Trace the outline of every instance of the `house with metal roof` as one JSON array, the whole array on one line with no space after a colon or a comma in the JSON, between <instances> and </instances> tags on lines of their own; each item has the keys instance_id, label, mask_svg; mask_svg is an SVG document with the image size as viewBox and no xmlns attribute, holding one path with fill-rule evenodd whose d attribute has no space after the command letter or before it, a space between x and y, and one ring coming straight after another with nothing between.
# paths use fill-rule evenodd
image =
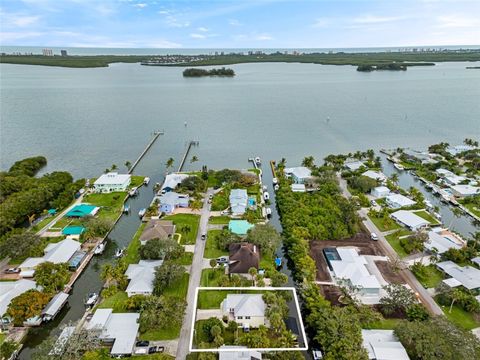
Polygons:
<instances>
[{"instance_id":1,"label":"house with metal roof","mask_svg":"<svg viewBox=\"0 0 480 360\"><path fill-rule=\"evenodd\" d=\"M41 313L43 321L49 321L53 319L58 313L60 311L67 301L69 296L67 293L63 292L59 292L53 297Z\"/></svg>"},{"instance_id":2,"label":"house with metal roof","mask_svg":"<svg viewBox=\"0 0 480 360\"><path fill-rule=\"evenodd\" d=\"M6 312L11 301L18 296L29 290L37 288L36 282L31 280L21 279L16 281L0 281L0 317L3 318Z\"/></svg>"},{"instance_id":3,"label":"house with metal roof","mask_svg":"<svg viewBox=\"0 0 480 360\"><path fill-rule=\"evenodd\" d=\"M230 220L229 222L228 229L233 233L239 235L246 235L248 231L249 230L255 226L246 220Z\"/></svg>"},{"instance_id":4,"label":"house with metal roof","mask_svg":"<svg viewBox=\"0 0 480 360\"><path fill-rule=\"evenodd\" d=\"M224 301L220 304L224 316L225 314L229 319L233 320L243 327L252 327L256 328L261 325L265 325L265 314L266 306L261 294L228 294Z\"/></svg>"},{"instance_id":5,"label":"house with metal roof","mask_svg":"<svg viewBox=\"0 0 480 360\"><path fill-rule=\"evenodd\" d=\"M138 313L113 313L113 309L97 309L93 316L86 325L87 330L92 330L94 329L100 331L100 339L107 344L112 345L110 354L114 356L127 356L132 354L134 348L139 327L138 321L140 316Z\"/></svg>"},{"instance_id":6,"label":"house with metal roof","mask_svg":"<svg viewBox=\"0 0 480 360\"><path fill-rule=\"evenodd\" d=\"M67 226L63 228L62 233L63 235L70 236L74 236L78 237L85 231L85 227L83 226Z\"/></svg>"},{"instance_id":7,"label":"house with metal roof","mask_svg":"<svg viewBox=\"0 0 480 360\"><path fill-rule=\"evenodd\" d=\"M236 216L243 215L246 211L248 203L248 197L247 190L243 189L232 189L229 196L230 208L232 215Z\"/></svg>"},{"instance_id":8,"label":"house with metal roof","mask_svg":"<svg viewBox=\"0 0 480 360\"><path fill-rule=\"evenodd\" d=\"M154 282L156 268L160 267L163 263L163 260L140 260L138 264L131 264L129 265L125 274L129 280L129 283L125 291L129 297L136 295L151 295L153 292L153 280Z\"/></svg>"},{"instance_id":9,"label":"house with metal roof","mask_svg":"<svg viewBox=\"0 0 480 360\"><path fill-rule=\"evenodd\" d=\"M436 264L438 268L446 274L450 276L451 278L442 281L451 287L463 286L465 288L469 290L480 291L480 270L472 266L467 265L462 267L455 263L451 261L444 261Z\"/></svg>"},{"instance_id":10,"label":"house with metal roof","mask_svg":"<svg viewBox=\"0 0 480 360\"><path fill-rule=\"evenodd\" d=\"M69 210L65 216L67 217L82 218L86 216L95 216L99 210L100 208L93 205L87 204L78 204Z\"/></svg>"},{"instance_id":11,"label":"house with metal roof","mask_svg":"<svg viewBox=\"0 0 480 360\"><path fill-rule=\"evenodd\" d=\"M460 198L475 196L480 194L480 187L469 185L456 185L450 187L454 196Z\"/></svg>"},{"instance_id":12,"label":"house with metal roof","mask_svg":"<svg viewBox=\"0 0 480 360\"><path fill-rule=\"evenodd\" d=\"M149 240L154 239L159 239L163 240L164 239L173 238L176 230L176 226L173 222L168 220L163 220L153 219L148 222L141 235L140 238L141 245L145 245Z\"/></svg>"},{"instance_id":13,"label":"house with metal roof","mask_svg":"<svg viewBox=\"0 0 480 360\"><path fill-rule=\"evenodd\" d=\"M368 170L364 172L363 171L362 175L378 181L382 182L386 181L387 178L386 175L381 172L379 172L371 170Z\"/></svg>"},{"instance_id":14,"label":"house with metal roof","mask_svg":"<svg viewBox=\"0 0 480 360\"><path fill-rule=\"evenodd\" d=\"M363 346L368 351L368 359L373 360L409 360L409 357L405 349L396 337L393 330L362 330Z\"/></svg>"},{"instance_id":15,"label":"house with metal roof","mask_svg":"<svg viewBox=\"0 0 480 360\"><path fill-rule=\"evenodd\" d=\"M95 181L93 186L95 192L102 193L107 193L121 191L127 191L128 187L131 182L131 174L120 174L116 172L108 172L110 173L103 174Z\"/></svg>"},{"instance_id":16,"label":"house with metal roof","mask_svg":"<svg viewBox=\"0 0 480 360\"><path fill-rule=\"evenodd\" d=\"M234 346L222 345L218 350L232 350L230 351L219 351L219 360L262 360L262 354L257 351L253 351L244 346Z\"/></svg>"},{"instance_id":17,"label":"house with metal roof","mask_svg":"<svg viewBox=\"0 0 480 360\"><path fill-rule=\"evenodd\" d=\"M399 208L412 206L416 204L416 202L405 196L401 194L393 193L394 194L387 195L385 198L386 203L390 208L395 209L399 209Z\"/></svg>"},{"instance_id":18,"label":"house with metal roof","mask_svg":"<svg viewBox=\"0 0 480 360\"><path fill-rule=\"evenodd\" d=\"M417 215L414 212L405 210L398 210L390 215L396 222L403 226L404 226L413 231L416 231L429 226L430 224L428 221Z\"/></svg>"},{"instance_id":19,"label":"house with metal roof","mask_svg":"<svg viewBox=\"0 0 480 360\"><path fill-rule=\"evenodd\" d=\"M173 191L169 191L159 197L159 211L168 214L172 214L175 209L180 207L183 208L187 208L189 205L189 194L179 194Z\"/></svg>"},{"instance_id":20,"label":"house with metal roof","mask_svg":"<svg viewBox=\"0 0 480 360\"><path fill-rule=\"evenodd\" d=\"M167 175L166 176L164 182L161 188L162 192L168 192L172 191L185 179L191 176L191 175L179 173L172 173Z\"/></svg>"},{"instance_id":21,"label":"house with metal roof","mask_svg":"<svg viewBox=\"0 0 480 360\"><path fill-rule=\"evenodd\" d=\"M454 233L446 229L437 229L428 232L428 238L424 245L427 250L431 251L436 248L436 253L442 254L452 248L460 249L466 245L466 242L461 237Z\"/></svg>"},{"instance_id":22,"label":"house with metal roof","mask_svg":"<svg viewBox=\"0 0 480 360\"><path fill-rule=\"evenodd\" d=\"M248 270L251 268L254 268L258 270L260 261L260 255L258 246L248 243L245 242L241 243L236 243L230 244L229 249L229 266L228 270L230 274L248 274Z\"/></svg>"},{"instance_id":23,"label":"house with metal roof","mask_svg":"<svg viewBox=\"0 0 480 360\"><path fill-rule=\"evenodd\" d=\"M365 164L361 161L360 161L356 160L358 161L349 161L344 163L344 167L349 170L354 171L361 169L359 168L365 167Z\"/></svg>"},{"instance_id":24,"label":"house with metal roof","mask_svg":"<svg viewBox=\"0 0 480 360\"><path fill-rule=\"evenodd\" d=\"M377 198L382 198L386 197L390 194L390 190L388 187L384 186L378 186L380 187L376 187L371 190L371 195Z\"/></svg>"},{"instance_id":25,"label":"house with metal roof","mask_svg":"<svg viewBox=\"0 0 480 360\"><path fill-rule=\"evenodd\" d=\"M291 183L291 188L292 192L306 192L306 189L305 184L299 184L293 183L292 185Z\"/></svg>"},{"instance_id":26,"label":"house with metal roof","mask_svg":"<svg viewBox=\"0 0 480 360\"><path fill-rule=\"evenodd\" d=\"M294 183L299 184L303 184L307 181L312 178L311 170L310 169L306 167L300 166L300 167L285 168L284 173L287 177L292 179Z\"/></svg>"}]
</instances>

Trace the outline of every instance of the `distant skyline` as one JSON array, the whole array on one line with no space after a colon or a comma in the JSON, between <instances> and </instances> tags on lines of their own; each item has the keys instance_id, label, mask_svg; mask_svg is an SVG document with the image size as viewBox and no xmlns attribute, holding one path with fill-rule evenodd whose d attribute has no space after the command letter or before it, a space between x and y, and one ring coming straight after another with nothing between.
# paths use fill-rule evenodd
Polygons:
<instances>
[{"instance_id":1,"label":"distant skyline","mask_svg":"<svg viewBox=\"0 0 480 360\"><path fill-rule=\"evenodd\" d=\"M330 1L246 0L238 1L218 0L214 1L84 0L3 0L0 4L0 46L41 46L143 48L324 48L476 45L480 44L480 0L408 0L388 1L382 0Z\"/></svg>"}]
</instances>

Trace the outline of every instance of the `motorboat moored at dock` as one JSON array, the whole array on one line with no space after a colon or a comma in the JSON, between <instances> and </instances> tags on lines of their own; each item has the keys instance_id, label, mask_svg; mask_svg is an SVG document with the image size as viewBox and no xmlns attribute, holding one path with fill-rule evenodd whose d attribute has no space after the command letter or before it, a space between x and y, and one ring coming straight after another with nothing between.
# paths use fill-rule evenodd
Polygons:
<instances>
[{"instance_id":1,"label":"motorboat moored at dock","mask_svg":"<svg viewBox=\"0 0 480 360\"><path fill-rule=\"evenodd\" d=\"M145 207L144 209L143 207L139 212L138 214L140 218L143 218L144 214L145 216L146 211Z\"/></svg>"},{"instance_id":2,"label":"motorboat moored at dock","mask_svg":"<svg viewBox=\"0 0 480 360\"><path fill-rule=\"evenodd\" d=\"M394 166L397 170L403 171L405 169L404 166L398 163L394 163L393 167Z\"/></svg>"},{"instance_id":3,"label":"motorboat moored at dock","mask_svg":"<svg viewBox=\"0 0 480 360\"><path fill-rule=\"evenodd\" d=\"M255 163L258 167L259 166L261 165L261 161L260 156L259 158L258 156L254 158Z\"/></svg>"},{"instance_id":4,"label":"motorboat moored at dock","mask_svg":"<svg viewBox=\"0 0 480 360\"><path fill-rule=\"evenodd\" d=\"M105 249L105 242L103 242L99 244L95 247L94 251L94 255L99 255L103 253Z\"/></svg>"},{"instance_id":5,"label":"motorboat moored at dock","mask_svg":"<svg viewBox=\"0 0 480 360\"><path fill-rule=\"evenodd\" d=\"M148 185L150 181L150 178L149 177L145 177L143 183L146 187Z\"/></svg>"},{"instance_id":6,"label":"motorboat moored at dock","mask_svg":"<svg viewBox=\"0 0 480 360\"><path fill-rule=\"evenodd\" d=\"M266 190L263 194L263 197L265 201L269 200L269 194Z\"/></svg>"},{"instance_id":7,"label":"motorboat moored at dock","mask_svg":"<svg viewBox=\"0 0 480 360\"><path fill-rule=\"evenodd\" d=\"M123 213L124 213L128 214L130 211L130 206L125 204L123 207Z\"/></svg>"},{"instance_id":8,"label":"motorboat moored at dock","mask_svg":"<svg viewBox=\"0 0 480 360\"><path fill-rule=\"evenodd\" d=\"M92 307L97 301L99 297L100 296L96 293L89 293L85 301L85 305L89 307Z\"/></svg>"}]
</instances>

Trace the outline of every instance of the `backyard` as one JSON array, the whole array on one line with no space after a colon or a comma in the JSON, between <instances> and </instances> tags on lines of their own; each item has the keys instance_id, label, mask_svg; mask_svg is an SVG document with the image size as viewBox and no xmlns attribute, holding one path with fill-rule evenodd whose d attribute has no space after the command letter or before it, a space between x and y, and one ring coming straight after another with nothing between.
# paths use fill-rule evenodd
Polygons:
<instances>
[{"instance_id":1,"label":"backyard","mask_svg":"<svg viewBox=\"0 0 480 360\"><path fill-rule=\"evenodd\" d=\"M83 202L86 203L97 206L101 208L98 213L98 217L102 219L106 219L111 221L115 221L121 213L125 199L126 199L127 195L125 192L113 192L111 193L97 193L89 194L84 197Z\"/></svg>"},{"instance_id":2,"label":"backyard","mask_svg":"<svg viewBox=\"0 0 480 360\"><path fill-rule=\"evenodd\" d=\"M176 231L181 234L181 239L180 243L184 245L189 244L195 244L199 225L200 216L191 214L177 214L164 217L163 220L169 220L173 221L176 226Z\"/></svg>"},{"instance_id":3,"label":"backyard","mask_svg":"<svg viewBox=\"0 0 480 360\"><path fill-rule=\"evenodd\" d=\"M217 239L220 235L222 231L223 230L209 230L206 242L204 257L208 259L217 258L222 256L226 256L229 254L227 250L223 250L218 248L218 244Z\"/></svg>"},{"instance_id":4,"label":"backyard","mask_svg":"<svg viewBox=\"0 0 480 360\"><path fill-rule=\"evenodd\" d=\"M442 273L435 267L436 266L431 264L422 268L423 273L419 273L412 270L415 276L425 289L432 288L436 288L441 281L444 277Z\"/></svg>"},{"instance_id":5,"label":"backyard","mask_svg":"<svg viewBox=\"0 0 480 360\"><path fill-rule=\"evenodd\" d=\"M385 237L389 243L399 256L401 258L408 256L408 255L400 243L400 237L410 235L412 234L412 232L406 229L402 229L386 236Z\"/></svg>"},{"instance_id":6,"label":"backyard","mask_svg":"<svg viewBox=\"0 0 480 360\"><path fill-rule=\"evenodd\" d=\"M469 330L480 327L480 320L476 319L473 314L464 310L458 305L453 305L451 313L449 307L450 306L443 306L439 304L443 311L445 315L449 320L457 325L462 328Z\"/></svg>"},{"instance_id":7,"label":"backyard","mask_svg":"<svg viewBox=\"0 0 480 360\"><path fill-rule=\"evenodd\" d=\"M415 211L414 213L427 221L432 225L436 225L440 224L440 222L426 211L425 210L421 210L419 211Z\"/></svg>"},{"instance_id":8,"label":"backyard","mask_svg":"<svg viewBox=\"0 0 480 360\"><path fill-rule=\"evenodd\" d=\"M402 228L401 227L401 226L397 224L394 220L389 217L377 217L369 216L371 220L380 231L383 232L389 231Z\"/></svg>"}]
</instances>

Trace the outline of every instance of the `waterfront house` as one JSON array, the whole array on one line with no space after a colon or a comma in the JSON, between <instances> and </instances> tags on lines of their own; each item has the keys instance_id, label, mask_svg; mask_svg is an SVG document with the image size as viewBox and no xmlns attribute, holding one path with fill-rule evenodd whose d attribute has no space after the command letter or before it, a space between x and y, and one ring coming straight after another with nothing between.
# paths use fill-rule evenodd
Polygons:
<instances>
[{"instance_id":1,"label":"waterfront house","mask_svg":"<svg viewBox=\"0 0 480 360\"><path fill-rule=\"evenodd\" d=\"M41 314L43 321L49 321L53 319L58 313L60 311L67 301L69 296L67 293L63 292L59 292L54 296L43 310Z\"/></svg>"},{"instance_id":2,"label":"waterfront house","mask_svg":"<svg viewBox=\"0 0 480 360\"><path fill-rule=\"evenodd\" d=\"M244 346L222 345L218 350L225 350L227 349L235 351L219 351L219 360L262 360L262 354L257 351L253 351Z\"/></svg>"},{"instance_id":3,"label":"waterfront house","mask_svg":"<svg viewBox=\"0 0 480 360\"><path fill-rule=\"evenodd\" d=\"M175 192L171 191L160 196L159 201L159 211L167 214L171 214L177 207L187 208L189 204L189 194L179 194Z\"/></svg>"},{"instance_id":4,"label":"waterfront house","mask_svg":"<svg viewBox=\"0 0 480 360\"><path fill-rule=\"evenodd\" d=\"M427 152L422 152L414 150L408 149L404 149L402 153L403 156L409 161L415 162L423 164L432 164L437 162L438 161L434 160L434 155L430 154Z\"/></svg>"},{"instance_id":5,"label":"waterfront house","mask_svg":"<svg viewBox=\"0 0 480 360\"><path fill-rule=\"evenodd\" d=\"M478 266L479 268L480 266L480 256L479 256L472 258L471 261L472 262Z\"/></svg>"},{"instance_id":6,"label":"waterfront house","mask_svg":"<svg viewBox=\"0 0 480 360\"><path fill-rule=\"evenodd\" d=\"M413 211L400 210L391 214L390 216L401 225L404 226L413 231L416 231L429 226L430 224L428 221L417 215Z\"/></svg>"},{"instance_id":7,"label":"waterfront house","mask_svg":"<svg viewBox=\"0 0 480 360\"><path fill-rule=\"evenodd\" d=\"M111 356L128 356L132 354L134 348L139 327L138 321L140 315L137 313L113 313L113 309L97 309L93 316L86 325L86 330L96 330L100 332L99 338L105 343L112 346L110 352Z\"/></svg>"},{"instance_id":8,"label":"waterfront house","mask_svg":"<svg viewBox=\"0 0 480 360\"><path fill-rule=\"evenodd\" d=\"M451 277L442 281L450 287L456 287L461 286L468 290L476 291L478 293L480 290L480 270L472 266L467 265L462 267L455 263L451 261L437 262L437 266L441 271L450 276Z\"/></svg>"},{"instance_id":9,"label":"waterfront house","mask_svg":"<svg viewBox=\"0 0 480 360\"><path fill-rule=\"evenodd\" d=\"M261 294L228 294L221 304L222 314L235 322L244 328L257 328L261 325L265 325L265 314L266 306Z\"/></svg>"},{"instance_id":10,"label":"waterfront house","mask_svg":"<svg viewBox=\"0 0 480 360\"><path fill-rule=\"evenodd\" d=\"M447 152L454 156L455 156L463 152L472 150L476 149L476 147L468 145L465 145L461 144L463 145L449 146L446 150Z\"/></svg>"},{"instance_id":11,"label":"waterfront house","mask_svg":"<svg viewBox=\"0 0 480 360\"><path fill-rule=\"evenodd\" d=\"M251 268L259 269L260 257L258 246L245 242L240 243L234 243L230 244L229 249L229 265L228 272L231 274L248 274L248 270Z\"/></svg>"},{"instance_id":12,"label":"waterfront house","mask_svg":"<svg viewBox=\"0 0 480 360\"><path fill-rule=\"evenodd\" d=\"M306 192L306 189L305 184L299 184L293 183L295 184L291 184L291 188L292 192Z\"/></svg>"},{"instance_id":13,"label":"waterfront house","mask_svg":"<svg viewBox=\"0 0 480 360\"><path fill-rule=\"evenodd\" d=\"M21 279L14 281L0 281L0 317L5 319L5 314L11 301L18 296L29 290L37 288L36 282L31 280Z\"/></svg>"},{"instance_id":14,"label":"waterfront house","mask_svg":"<svg viewBox=\"0 0 480 360\"><path fill-rule=\"evenodd\" d=\"M377 198L383 198L389 195L390 194L390 190L388 187L384 186L378 186L380 187L376 187L371 190L371 195Z\"/></svg>"},{"instance_id":15,"label":"waterfront house","mask_svg":"<svg viewBox=\"0 0 480 360\"><path fill-rule=\"evenodd\" d=\"M367 351L369 360L409 360L409 357L405 349L396 337L393 330L381 330L377 329L371 330L362 330L363 346Z\"/></svg>"},{"instance_id":16,"label":"waterfront house","mask_svg":"<svg viewBox=\"0 0 480 360\"><path fill-rule=\"evenodd\" d=\"M466 243L461 237L450 231L446 229L436 229L428 232L428 238L424 245L427 250L432 251L434 248L438 254L442 254L447 251L451 248L460 249L466 245Z\"/></svg>"},{"instance_id":17,"label":"waterfront house","mask_svg":"<svg viewBox=\"0 0 480 360\"><path fill-rule=\"evenodd\" d=\"M129 280L129 283L125 291L129 297L136 295L151 295L153 291L153 280L154 282L156 268L160 267L163 263L163 260L140 260L138 264L131 264L129 265L125 274Z\"/></svg>"},{"instance_id":18,"label":"waterfront house","mask_svg":"<svg viewBox=\"0 0 480 360\"><path fill-rule=\"evenodd\" d=\"M40 264L44 262L51 262L56 264L61 263L68 263L75 253L81 249L81 243L77 241L70 238L68 238L56 243L52 243L48 244L44 251L44 257L31 257L26 259L23 263L19 265L21 271L20 275L23 277L34 277L35 268Z\"/></svg>"},{"instance_id":19,"label":"waterfront house","mask_svg":"<svg viewBox=\"0 0 480 360\"><path fill-rule=\"evenodd\" d=\"M365 164L361 161L348 161L350 162L346 162L344 165L345 168L351 171L355 171L361 169L359 168L365 167Z\"/></svg>"},{"instance_id":20,"label":"waterfront house","mask_svg":"<svg viewBox=\"0 0 480 360\"><path fill-rule=\"evenodd\" d=\"M66 217L78 218L82 218L88 216L95 216L99 210L100 208L93 205L85 204L78 204L72 208L67 212Z\"/></svg>"},{"instance_id":21,"label":"waterfront house","mask_svg":"<svg viewBox=\"0 0 480 360\"><path fill-rule=\"evenodd\" d=\"M480 187L478 187L470 185L454 185L456 186L451 186L451 189L454 196L460 198L468 197L478 195L480 194Z\"/></svg>"},{"instance_id":22,"label":"waterfront house","mask_svg":"<svg viewBox=\"0 0 480 360\"><path fill-rule=\"evenodd\" d=\"M63 228L62 233L63 235L76 238L78 239L83 232L85 231L85 227L83 226L67 226Z\"/></svg>"},{"instance_id":23,"label":"waterfront house","mask_svg":"<svg viewBox=\"0 0 480 360\"><path fill-rule=\"evenodd\" d=\"M386 204L391 208L394 209L398 209L404 207L408 207L412 206L416 204L416 202L405 196L401 194L397 194L395 193L389 195L385 197Z\"/></svg>"},{"instance_id":24,"label":"waterfront house","mask_svg":"<svg viewBox=\"0 0 480 360\"><path fill-rule=\"evenodd\" d=\"M362 175L378 181L383 183L384 182L386 181L387 177L381 172L379 172L371 170L368 170L364 172L363 171Z\"/></svg>"},{"instance_id":25,"label":"waterfront house","mask_svg":"<svg viewBox=\"0 0 480 360\"><path fill-rule=\"evenodd\" d=\"M231 220L229 221L228 230L237 235L241 235L242 236L247 234L248 230L249 230L254 227L254 225L245 220Z\"/></svg>"},{"instance_id":26,"label":"waterfront house","mask_svg":"<svg viewBox=\"0 0 480 360\"><path fill-rule=\"evenodd\" d=\"M154 239L164 239L173 238L174 234L175 234L176 228L175 224L171 221L167 220L161 220L154 219L150 220L140 236L140 241L141 245L145 245L149 240Z\"/></svg>"},{"instance_id":27,"label":"waterfront house","mask_svg":"<svg viewBox=\"0 0 480 360\"><path fill-rule=\"evenodd\" d=\"M166 175L164 182L161 189L163 193L172 191L185 179L191 176L192 175L177 173L174 173Z\"/></svg>"},{"instance_id":28,"label":"waterfront house","mask_svg":"<svg viewBox=\"0 0 480 360\"><path fill-rule=\"evenodd\" d=\"M98 193L106 193L122 191L127 191L128 187L131 182L131 174L119 174L116 172L108 172L110 173L102 174L94 183L94 191Z\"/></svg>"},{"instance_id":29,"label":"waterfront house","mask_svg":"<svg viewBox=\"0 0 480 360\"><path fill-rule=\"evenodd\" d=\"M453 186L458 185L461 183L462 183L467 180L467 178L463 176L459 176L455 174L454 174L450 176L446 176L444 179L444 183L449 186Z\"/></svg>"},{"instance_id":30,"label":"waterfront house","mask_svg":"<svg viewBox=\"0 0 480 360\"><path fill-rule=\"evenodd\" d=\"M230 208L232 215L237 216L243 215L246 211L246 210L248 203L248 197L247 190L243 189L232 189L229 196Z\"/></svg>"},{"instance_id":31,"label":"waterfront house","mask_svg":"<svg viewBox=\"0 0 480 360\"><path fill-rule=\"evenodd\" d=\"M285 168L283 173L287 176L285 177L292 179L292 181L296 184L303 184L312 178L311 170L309 168L305 167L293 167L291 168Z\"/></svg>"}]
</instances>

